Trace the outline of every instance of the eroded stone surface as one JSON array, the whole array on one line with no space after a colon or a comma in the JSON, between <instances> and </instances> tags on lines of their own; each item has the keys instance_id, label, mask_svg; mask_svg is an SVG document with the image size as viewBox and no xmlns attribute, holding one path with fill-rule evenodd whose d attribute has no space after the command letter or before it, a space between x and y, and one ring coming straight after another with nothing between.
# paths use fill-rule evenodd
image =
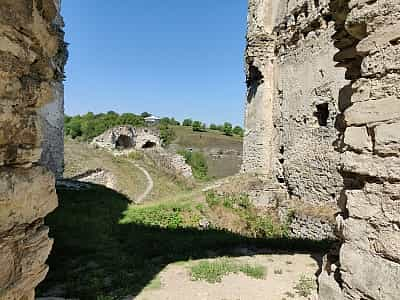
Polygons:
<instances>
[{"instance_id":1,"label":"eroded stone surface","mask_svg":"<svg viewBox=\"0 0 400 300\"><path fill-rule=\"evenodd\" d=\"M289 201L301 200L311 203L337 202L342 212L335 217L338 222L338 237L342 242L341 250L329 255L320 278L320 300L349 299L353 300L368 299L394 300L399 298L400 229L399 225L400 201L400 125L400 0L352 0L348 1L332 0L287 0L283 1L261 0L251 0L249 7L249 15L247 61L248 92L243 169L247 172L265 173L269 179L265 182L275 187L277 181L287 191Z\"/></svg>"},{"instance_id":2,"label":"eroded stone surface","mask_svg":"<svg viewBox=\"0 0 400 300\"><path fill-rule=\"evenodd\" d=\"M62 88L63 68L66 57L65 45L63 41L62 20L59 14L59 0L2 0L0 6L0 263L2 270L0 274L0 299L9 300L33 300L35 296L34 289L46 276L48 268L45 263L53 243L48 237L48 228L43 225L43 218L57 206L54 173L62 173L62 149L61 144L54 145L45 124L47 117L40 114L44 107L54 105L53 103L62 101L62 93L58 93ZM58 152L58 157L42 160L50 151ZM56 131L62 135L62 123L58 119L59 125ZM60 114L62 103L55 108Z\"/></svg>"}]
</instances>

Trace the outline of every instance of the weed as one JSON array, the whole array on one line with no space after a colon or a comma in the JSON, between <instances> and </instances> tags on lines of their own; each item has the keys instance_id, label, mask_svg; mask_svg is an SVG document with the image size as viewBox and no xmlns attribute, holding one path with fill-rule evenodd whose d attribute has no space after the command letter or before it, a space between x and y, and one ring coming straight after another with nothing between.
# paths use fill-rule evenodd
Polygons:
<instances>
[{"instance_id":1,"label":"weed","mask_svg":"<svg viewBox=\"0 0 400 300\"><path fill-rule=\"evenodd\" d=\"M274 274L278 275L282 275L283 274L283 270L281 269L275 269L274 272Z\"/></svg>"},{"instance_id":2,"label":"weed","mask_svg":"<svg viewBox=\"0 0 400 300\"><path fill-rule=\"evenodd\" d=\"M227 275L233 273L235 274L240 272L245 274L250 277L258 279L263 279L266 275L266 268L260 265L241 264L230 259L224 258L222 259L218 259L214 261L202 261L195 265L191 267L191 275L193 280L204 280L211 283L221 282L222 278Z\"/></svg>"},{"instance_id":3,"label":"weed","mask_svg":"<svg viewBox=\"0 0 400 300\"><path fill-rule=\"evenodd\" d=\"M215 192L211 191L206 194L206 201L209 207L212 208L219 205L221 200Z\"/></svg>"},{"instance_id":4,"label":"weed","mask_svg":"<svg viewBox=\"0 0 400 300\"><path fill-rule=\"evenodd\" d=\"M304 275L302 275L298 283L294 288L294 289L299 296L305 297L309 297L312 293L312 291L316 289L316 284L314 279L313 278L309 278Z\"/></svg>"},{"instance_id":5,"label":"weed","mask_svg":"<svg viewBox=\"0 0 400 300\"><path fill-rule=\"evenodd\" d=\"M128 159L137 161L138 160L143 160L144 158L144 153L139 151L132 151L128 153L127 157Z\"/></svg>"}]
</instances>

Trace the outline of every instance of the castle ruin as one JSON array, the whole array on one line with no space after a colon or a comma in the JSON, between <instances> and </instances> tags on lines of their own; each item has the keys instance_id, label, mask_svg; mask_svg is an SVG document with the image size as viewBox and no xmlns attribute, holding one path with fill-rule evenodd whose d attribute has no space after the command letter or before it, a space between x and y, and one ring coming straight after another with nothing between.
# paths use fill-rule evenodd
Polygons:
<instances>
[{"instance_id":1,"label":"castle ruin","mask_svg":"<svg viewBox=\"0 0 400 300\"><path fill-rule=\"evenodd\" d=\"M264 174L286 190L290 199L298 198L311 203L338 203L341 211L337 218L341 247L338 253L332 252L326 259L319 281L320 300L363 299L395 300L399 298L400 282L400 66L400 0L249 0L249 25L247 55L247 77L248 91L243 171ZM0 300L33 300L35 288L47 273L46 260L52 245L43 218L57 206L54 173L62 173L62 80L66 54L60 14L60 0L2 0L0 6L0 263Z\"/></svg>"},{"instance_id":2,"label":"castle ruin","mask_svg":"<svg viewBox=\"0 0 400 300\"><path fill-rule=\"evenodd\" d=\"M325 260L324 269L319 280L320 300L354 299L398 299L400 287L400 172L400 74L400 0L286 0L282 1L264 0L250 0L246 57L248 94L246 106L246 132L245 137L243 171L262 174L271 180L268 184L279 184L287 193L289 200L298 199L311 203L337 203L341 211L336 217L341 248L338 252L333 251Z\"/></svg>"}]
</instances>

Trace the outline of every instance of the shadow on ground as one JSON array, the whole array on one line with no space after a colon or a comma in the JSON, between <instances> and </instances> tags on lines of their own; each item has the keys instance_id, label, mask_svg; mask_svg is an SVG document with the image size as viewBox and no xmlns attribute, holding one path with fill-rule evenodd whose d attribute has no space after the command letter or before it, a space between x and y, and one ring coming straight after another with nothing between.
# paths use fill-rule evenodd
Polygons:
<instances>
[{"instance_id":1,"label":"shadow on ground","mask_svg":"<svg viewBox=\"0 0 400 300\"><path fill-rule=\"evenodd\" d=\"M129 295L138 295L157 275L164 267L173 262L229 255L234 256L246 255L237 249L249 249L255 253L268 253L272 251L290 249L291 252L302 251L322 253L331 245L327 242L317 242L288 239L252 239L225 231L188 229L165 229L134 224L123 224L119 223L129 203L128 199L123 195L101 186L91 185L90 189L77 191L58 188L59 208L45 220L52 230L50 234L56 241L49 259L50 271L46 279L38 288L38 296L59 296L84 300L113 299Z\"/></svg>"}]
</instances>

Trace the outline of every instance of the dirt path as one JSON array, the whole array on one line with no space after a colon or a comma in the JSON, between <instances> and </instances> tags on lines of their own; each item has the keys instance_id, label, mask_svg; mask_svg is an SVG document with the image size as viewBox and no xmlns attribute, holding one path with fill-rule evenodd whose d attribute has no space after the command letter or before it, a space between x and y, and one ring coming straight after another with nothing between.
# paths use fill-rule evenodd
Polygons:
<instances>
[{"instance_id":1,"label":"dirt path","mask_svg":"<svg viewBox=\"0 0 400 300\"><path fill-rule=\"evenodd\" d=\"M257 279L251 278L243 274L232 274L224 277L220 283L212 284L202 281L192 281L190 274L190 265L197 263L196 261L188 262L184 264L173 264L166 267L159 275L160 286L147 288L134 300L243 300L279 300L288 299L297 300L316 299L316 292L315 288L310 289L310 295L306 297L300 296L294 288L299 283L302 276L316 280L316 274L319 268L317 261L309 254L300 254L286 255L275 254L271 255L263 255L247 256L236 259L239 261L244 261L253 264L257 264L265 266L267 270L267 274L265 279ZM127 298L127 300L131 300L134 298Z\"/></svg>"},{"instance_id":2,"label":"dirt path","mask_svg":"<svg viewBox=\"0 0 400 300\"><path fill-rule=\"evenodd\" d=\"M153 190L154 186L154 182L149 172L144 168L138 164L130 161L130 163L140 170L145 176L147 180L148 183L145 191L135 199L135 203L142 203Z\"/></svg>"}]
</instances>

